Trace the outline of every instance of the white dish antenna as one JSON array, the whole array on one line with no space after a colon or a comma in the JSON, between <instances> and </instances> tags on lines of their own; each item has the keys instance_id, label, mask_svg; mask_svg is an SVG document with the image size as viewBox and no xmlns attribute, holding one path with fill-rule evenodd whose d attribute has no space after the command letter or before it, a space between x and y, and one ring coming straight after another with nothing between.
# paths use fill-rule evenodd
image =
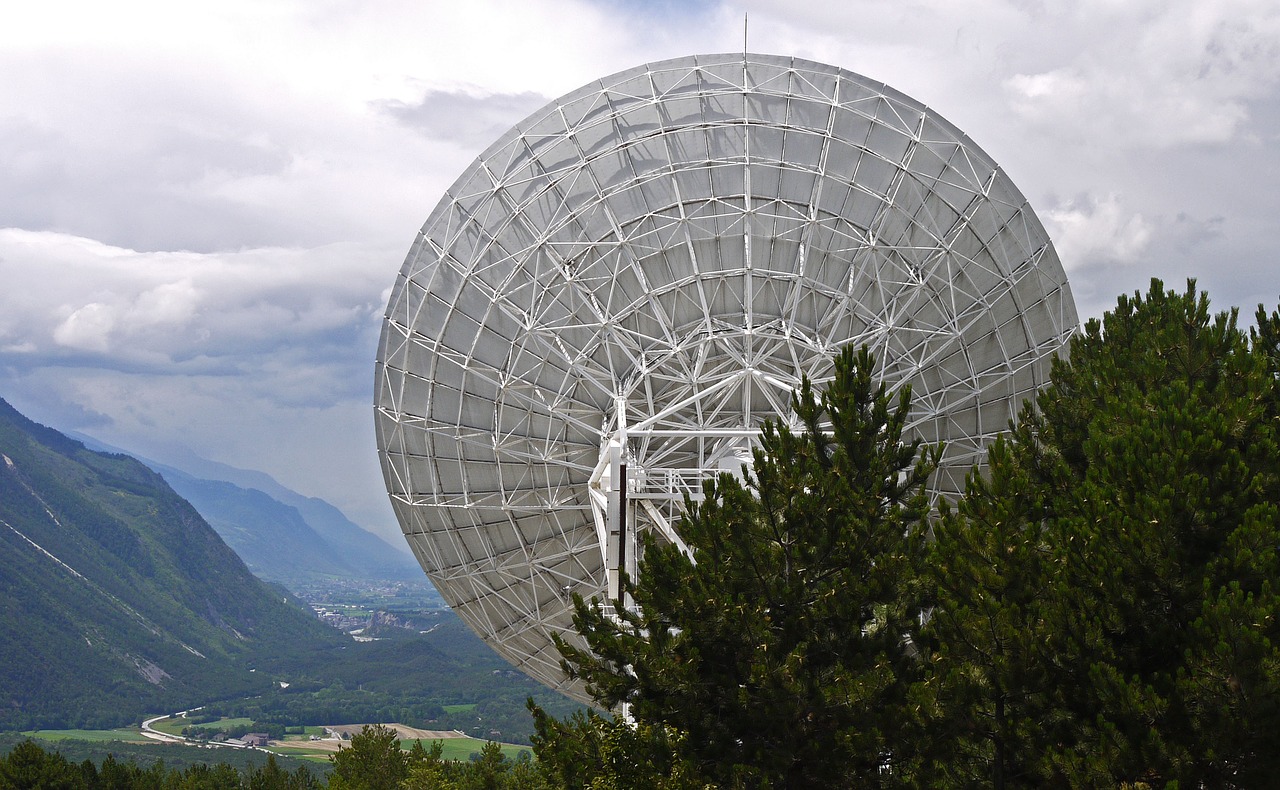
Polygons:
<instances>
[{"instance_id":1,"label":"white dish antenna","mask_svg":"<svg viewBox=\"0 0 1280 790\"><path fill-rule=\"evenodd\" d=\"M589 598L616 591L617 569L636 569L636 534L649 529L678 542L672 526L685 494L699 495L701 480L720 471L739 471L765 418L789 416L790 396L804 374L820 385L829 380L838 347L869 344L889 385L913 387L910 435L947 444L933 493L955 496L988 444L1047 380L1051 361L1078 324L1060 260L1026 200L989 156L934 111L881 84L835 67L788 58L738 54L690 57L642 66L596 81L546 106L499 139L458 180L427 219L404 264L388 303L376 372L376 432L388 491L407 540L439 592L471 627L509 661L543 683L587 702L583 689L564 680L551 633L573 640L571 593Z\"/></svg>"}]
</instances>

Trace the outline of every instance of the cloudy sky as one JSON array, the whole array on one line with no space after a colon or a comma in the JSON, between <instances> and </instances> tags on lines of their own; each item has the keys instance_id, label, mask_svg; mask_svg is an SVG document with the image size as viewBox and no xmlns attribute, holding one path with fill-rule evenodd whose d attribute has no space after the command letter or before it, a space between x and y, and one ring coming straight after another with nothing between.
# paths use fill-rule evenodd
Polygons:
<instances>
[{"instance_id":1,"label":"cloudy sky","mask_svg":"<svg viewBox=\"0 0 1280 790\"><path fill-rule=\"evenodd\" d=\"M994 156L1030 200L1058 245L1083 317L1098 316L1122 293L1144 288L1153 275L1175 286L1194 275L1219 308L1277 303L1280 194L1280 5L1271 0L832 0L738 2L657 0L271 0L46 2L7 8L0 42L0 396L36 420L169 461L188 453L270 474L301 493L324 497L384 536L396 533L378 471L372 428L372 362L385 298L416 231L450 183L501 132L546 102L591 80L648 61L701 52L741 51L746 14L750 50L829 62L887 83L938 110Z\"/></svg>"}]
</instances>

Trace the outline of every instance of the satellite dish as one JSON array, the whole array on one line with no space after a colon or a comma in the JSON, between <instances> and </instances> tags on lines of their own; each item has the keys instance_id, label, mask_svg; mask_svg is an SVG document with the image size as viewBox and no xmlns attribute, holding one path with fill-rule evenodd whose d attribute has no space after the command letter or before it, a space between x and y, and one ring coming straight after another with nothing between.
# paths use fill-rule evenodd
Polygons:
<instances>
[{"instance_id":1,"label":"satellite dish","mask_svg":"<svg viewBox=\"0 0 1280 790\"><path fill-rule=\"evenodd\" d=\"M677 542L672 526L685 494L698 495L701 480L722 470L738 472L764 419L789 416L790 396L804 374L820 385L831 378L833 354L844 344L870 345L891 388L911 383L914 404L909 430L927 442L946 441L943 462L933 481L935 496L956 496L989 443L1048 379L1050 360L1078 325L1073 301L1057 254L1025 199L990 157L934 111L880 83L832 66L789 58L737 54L688 57L637 67L591 83L551 103L502 136L459 178L427 219L399 274L387 307L376 371L376 434L388 491L407 541L435 586L466 623L514 665L551 687L587 702L583 689L564 680L551 634L573 640L570 595L597 596L616 590L617 570L636 567L636 533L649 530Z\"/></svg>"}]
</instances>

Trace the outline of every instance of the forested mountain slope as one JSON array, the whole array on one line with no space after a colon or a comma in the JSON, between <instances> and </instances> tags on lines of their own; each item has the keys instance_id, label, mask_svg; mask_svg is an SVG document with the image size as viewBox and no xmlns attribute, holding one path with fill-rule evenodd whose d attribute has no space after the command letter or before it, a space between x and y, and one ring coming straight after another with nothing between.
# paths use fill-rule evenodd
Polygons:
<instances>
[{"instance_id":1,"label":"forested mountain slope","mask_svg":"<svg viewBox=\"0 0 1280 790\"><path fill-rule=\"evenodd\" d=\"M0 399L0 728L116 724L155 710L175 709L216 698L265 691L288 658L336 644L344 638L319 622L289 595L258 580L197 512L154 472L131 457L92 452L79 442L30 421Z\"/></svg>"},{"instance_id":2,"label":"forested mountain slope","mask_svg":"<svg viewBox=\"0 0 1280 790\"><path fill-rule=\"evenodd\" d=\"M173 488L193 505L259 577L288 586L326 576L352 579L425 581L425 575L410 554L397 550L377 536L359 527L323 500L304 497L279 485L273 493L221 480L204 479L171 466L149 463Z\"/></svg>"}]
</instances>

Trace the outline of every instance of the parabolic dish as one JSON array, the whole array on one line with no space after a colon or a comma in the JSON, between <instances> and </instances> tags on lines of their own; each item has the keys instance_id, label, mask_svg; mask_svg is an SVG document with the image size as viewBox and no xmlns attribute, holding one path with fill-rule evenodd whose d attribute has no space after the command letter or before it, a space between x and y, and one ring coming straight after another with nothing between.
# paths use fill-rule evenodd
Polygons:
<instances>
[{"instance_id":1,"label":"parabolic dish","mask_svg":"<svg viewBox=\"0 0 1280 790\"><path fill-rule=\"evenodd\" d=\"M825 383L839 346L869 344L892 387L911 383L914 407L910 430L929 442L946 441L944 463L934 479L935 494L955 495L991 440L1047 380L1051 360L1078 324L1073 301L1057 254L1025 199L991 158L937 113L884 85L836 67L783 57L735 54L689 57L642 66L591 83L546 106L501 137L463 173L428 218L403 265L387 306L376 370L376 434L388 491L408 543L442 596L499 653L535 679L585 701L584 690L564 680L550 634L572 638L570 594L603 595L613 567L635 542L612 545L618 522L668 535L682 495L715 470L737 470L763 420L788 415L790 395L803 374Z\"/></svg>"}]
</instances>

